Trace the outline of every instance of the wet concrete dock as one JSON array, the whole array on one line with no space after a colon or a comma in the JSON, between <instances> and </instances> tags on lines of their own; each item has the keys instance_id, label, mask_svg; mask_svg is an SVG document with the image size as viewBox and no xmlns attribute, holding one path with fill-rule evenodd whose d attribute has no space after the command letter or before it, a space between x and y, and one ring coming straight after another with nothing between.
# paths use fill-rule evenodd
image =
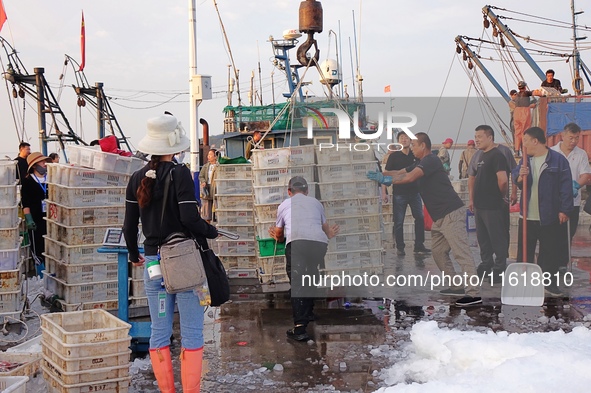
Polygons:
<instances>
[{"instance_id":1,"label":"wet concrete dock","mask_svg":"<svg viewBox=\"0 0 591 393\"><path fill-rule=\"evenodd\" d=\"M308 327L313 340L307 343L295 342L287 339L285 333L292 325L290 301L287 293L264 294L258 293L256 287L247 285L233 286L232 302L206 312L205 333L205 360L202 392L322 392L326 391L357 392L372 392L382 385L377 371L388 365L384 357L371 354L378 349L385 351L409 340L409 329L417 320L435 320L443 327L484 331L489 330L515 332L548 331L562 329L568 331L578 324L591 325L583 318L591 313L591 236L586 225L580 227L573 242L572 259L573 286L565 289L570 299L548 299L543 307L502 306L500 299L500 288L484 284L482 290L483 304L465 309L450 306L456 298L441 295L437 292L419 288L410 292L395 294L389 299L349 299L352 305L345 308L345 299L338 299L317 301L315 312L319 318ZM390 249L386 255L386 273L438 273L437 269L431 256L415 256L412 252L400 258ZM131 392L158 392L150 368L145 367L134 375ZM468 234L476 262L480 261L474 232ZM516 257L516 227L512 227L511 256ZM180 353L178 323L172 348L175 354ZM181 391L179 358L174 361L178 391ZM412 250L412 244L407 244L407 250Z\"/></svg>"}]
</instances>

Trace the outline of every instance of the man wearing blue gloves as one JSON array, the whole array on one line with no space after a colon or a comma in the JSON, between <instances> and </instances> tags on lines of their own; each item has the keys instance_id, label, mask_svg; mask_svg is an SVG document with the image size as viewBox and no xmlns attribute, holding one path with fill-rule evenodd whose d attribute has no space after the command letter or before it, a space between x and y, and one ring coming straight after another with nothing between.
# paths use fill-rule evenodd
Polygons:
<instances>
[{"instance_id":1,"label":"man wearing blue gloves","mask_svg":"<svg viewBox=\"0 0 591 393\"><path fill-rule=\"evenodd\" d=\"M577 124L572 122L565 125L562 134L561 132L562 141L555 145L551 149L561 154L568 160L573 181L574 210L569 215L570 235L571 241L575 234L579 221L581 198L579 191L581 187L591 184L591 169L586 151L577 146L580 137L581 129Z\"/></svg>"},{"instance_id":2,"label":"man wearing blue gloves","mask_svg":"<svg viewBox=\"0 0 591 393\"><path fill-rule=\"evenodd\" d=\"M368 172L367 177L384 185L397 184L407 184L418 180L419 192L427 210L433 219L432 232L432 254L435 262L441 271L446 275L467 277L469 279L462 280L463 286L452 286L440 292L445 295L458 295L463 297L456 302L456 306L468 306L482 303L477 287L470 284L469 278L476 275L475 263L468 243L465 224L466 210L464 204L452 187L450 180L440 159L431 152L431 141L427 133L415 133L417 139L413 139L411 143L411 149L415 157L421 161L415 166L397 171ZM450 257L450 250L462 271L456 273Z\"/></svg>"}]
</instances>

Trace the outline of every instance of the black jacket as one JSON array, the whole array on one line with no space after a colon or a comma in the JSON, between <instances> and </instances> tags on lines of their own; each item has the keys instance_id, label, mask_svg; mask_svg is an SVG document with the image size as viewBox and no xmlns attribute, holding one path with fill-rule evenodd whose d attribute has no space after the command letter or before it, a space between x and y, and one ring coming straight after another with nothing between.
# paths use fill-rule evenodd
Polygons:
<instances>
[{"instance_id":1,"label":"black jacket","mask_svg":"<svg viewBox=\"0 0 591 393\"><path fill-rule=\"evenodd\" d=\"M136 262L139 258L139 254L137 241L138 225L140 218L145 239L144 243L145 255L156 255L161 242L174 232L182 232L193 235L202 247L207 248L206 238L212 239L217 237L217 229L201 218L199 214L194 185L189 169L183 165L178 165L172 162L161 162L156 171L157 178L154 186L150 205L142 209L137 202L137 190L150 167L147 165L132 175L126 190L126 210L123 230L129 253L129 260ZM165 180L170 173L171 179L164 217L161 224L161 219Z\"/></svg>"}]
</instances>

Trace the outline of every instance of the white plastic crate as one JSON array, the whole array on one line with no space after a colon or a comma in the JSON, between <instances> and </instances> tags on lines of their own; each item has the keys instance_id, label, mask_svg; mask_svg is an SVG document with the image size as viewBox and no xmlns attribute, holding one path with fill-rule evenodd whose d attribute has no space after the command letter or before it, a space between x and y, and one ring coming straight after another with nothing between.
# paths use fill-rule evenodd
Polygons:
<instances>
[{"instance_id":1,"label":"white plastic crate","mask_svg":"<svg viewBox=\"0 0 591 393\"><path fill-rule=\"evenodd\" d=\"M263 205L268 204L279 204L286 199L289 198L287 184L280 186L254 186L255 204ZM317 183L312 183L308 182L308 196L316 198L317 194L316 190Z\"/></svg>"},{"instance_id":2,"label":"white plastic crate","mask_svg":"<svg viewBox=\"0 0 591 393\"><path fill-rule=\"evenodd\" d=\"M94 164L94 158L97 153L101 151L99 146L66 145L66 153L68 160L70 164L77 165L89 168L93 168Z\"/></svg>"},{"instance_id":3,"label":"white plastic crate","mask_svg":"<svg viewBox=\"0 0 591 393\"><path fill-rule=\"evenodd\" d=\"M126 187L131 175L118 173L100 171L93 169L63 164L48 164L48 182L50 183L73 187L100 187L105 186Z\"/></svg>"},{"instance_id":4,"label":"white plastic crate","mask_svg":"<svg viewBox=\"0 0 591 393\"><path fill-rule=\"evenodd\" d=\"M118 310L118 300L110 300L91 302L82 302L71 304L66 302L62 300L58 300L58 302L62 311L67 312L102 309L107 311L112 310Z\"/></svg>"},{"instance_id":5,"label":"white plastic crate","mask_svg":"<svg viewBox=\"0 0 591 393\"><path fill-rule=\"evenodd\" d=\"M253 164L219 164L216 169L216 180L223 179L251 179L252 173Z\"/></svg>"},{"instance_id":6,"label":"white plastic crate","mask_svg":"<svg viewBox=\"0 0 591 393\"><path fill-rule=\"evenodd\" d=\"M338 225L340 234L368 232L374 232L381 231L381 219L380 215L361 215L363 216L341 217L328 219L328 223Z\"/></svg>"},{"instance_id":7,"label":"white plastic crate","mask_svg":"<svg viewBox=\"0 0 591 393\"><path fill-rule=\"evenodd\" d=\"M344 234L340 234L331 239L328 244L328 252L360 250L368 250L381 248L382 236L382 232L374 232L372 233Z\"/></svg>"},{"instance_id":8,"label":"white plastic crate","mask_svg":"<svg viewBox=\"0 0 591 393\"><path fill-rule=\"evenodd\" d=\"M128 335L131 325L103 310L92 310L68 313L59 313L43 314L41 317L41 328L44 335L43 342L45 342L45 333L50 332L61 344L86 344L105 343L122 339L131 339ZM112 352L105 350L98 352L104 354L123 352L123 351ZM65 355L75 357L75 355Z\"/></svg>"},{"instance_id":9,"label":"white plastic crate","mask_svg":"<svg viewBox=\"0 0 591 393\"><path fill-rule=\"evenodd\" d=\"M234 179L226 180L220 179L216 179L215 183L216 187L216 195L222 196L231 195L239 195L252 194L252 183L250 179L242 180Z\"/></svg>"},{"instance_id":10,"label":"white plastic crate","mask_svg":"<svg viewBox=\"0 0 591 393\"><path fill-rule=\"evenodd\" d=\"M0 293L0 313L13 313L21 310L22 302L24 298L22 291L22 283L18 285L17 290L8 292L4 292Z\"/></svg>"},{"instance_id":11,"label":"white plastic crate","mask_svg":"<svg viewBox=\"0 0 591 393\"><path fill-rule=\"evenodd\" d=\"M102 240L100 244L69 245L50 238L46 234L45 239L45 252L58 261L68 264L80 264L106 262L117 262L118 257L118 253L98 253L98 248L102 246Z\"/></svg>"},{"instance_id":12,"label":"white plastic crate","mask_svg":"<svg viewBox=\"0 0 591 393\"><path fill-rule=\"evenodd\" d=\"M10 292L14 292L20 290L20 288L22 277L22 261L15 269L9 270L0 270L0 293Z\"/></svg>"},{"instance_id":13,"label":"white plastic crate","mask_svg":"<svg viewBox=\"0 0 591 393\"><path fill-rule=\"evenodd\" d=\"M371 148L366 151L357 151L352 148L350 150L348 145L338 145L331 148L318 148L316 151L316 158L319 165L333 165L339 163L366 162L375 161L375 151Z\"/></svg>"},{"instance_id":14,"label":"white plastic crate","mask_svg":"<svg viewBox=\"0 0 591 393\"><path fill-rule=\"evenodd\" d=\"M268 231L270 227L275 226L276 222L274 219L273 221L261 222L257 221L255 225L256 229L256 236L262 239L267 238L271 237L270 236Z\"/></svg>"},{"instance_id":15,"label":"white plastic crate","mask_svg":"<svg viewBox=\"0 0 591 393\"><path fill-rule=\"evenodd\" d=\"M223 210L217 210L217 221L218 225L224 226L231 225L229 226L238 225L253 225L253 211L245 211Z\"/></svg>"},{"instance_id":16,"label":"white plastic crate","mask_svg":"<svg viewBox=\"0 0 591 393\"><path fill-rule=\"evenodd\" d=\"M379 187L376 182L369 180L361 180L357 181L342 182L326 183L319 183L321 200L347 199L350 198L379 196Z\"/></svg>"},{"instance_id":17,"label":"white plastic crate","mask_svg":"<svg viewBox=\"0 0 591 393\"><path fill-rule=\"evenodd\" d=\"M384 269L383 265L377 265L375 266L367 266L351 268L324 269L319 270L323 274L335 275L363 276L364 274L371 275L381 275L384 273Z\"/></svg>"},{"instance_id":18,"label":"white plastic crate","mask_svg":"<svg viewBox=\"0 0 591 393\"><path fill-rule=\"evenodd\" d=\"M253 240L255 236L255 226L251 225L231 226L223 225L217 225L217 228L229 231L240 235L239 240Z\"/></svg>"},{"instance_id":19,"label":"white plastic crate","mask_svg":"<svg viewBox=\"0 0 591 393\"><path fill-rule=\"evenodd\" d=\"M326 201L322 201L325 211L326 216L328 219L337 217L363 215L372 215L380 213L380 203L379 198L373 197L361 198L345 199Z\"/></svg>"},{"instance_id":20,"label":"white plastic crate","mask_svg":"<svg viewBox=\"0 0 591 393\"><path fill-rule=\"evenodd\" d=\"M133 157L125 157L117 154L104 152L98 148L76 145L68 145L66 148L69 162L72 164L107 172L113 172L123 174L131 174L145 165L143 160Z\"/></svg>"},{"instance_id":21,"label":"white plastic crate","mask_svg":"<svg viewBox=\"0 0 591 393\"><path fill-rule=\"evenodd\" d=\"M256 268L233 268L235 269L228 270L227 273L229 278L232 279L254 279L258 278L258 269Z\"/></svg>"},{"instance_id":22,"label":"white plastic crate","mask_svg":"<svg viewBox=\"0 0 591 393\"><path fill-rule=\"evenodd\" d=\"M361 163L343 163L332 165L323 165L317 167L318 173L318 178L320 183L335 182L348 182L352 180L365 180L368 171L375 171L378 169L376 160L371 162Z\"/></svg>"},{"instance_id":23,"label":"white plastic crate","mask_svg":"<svg viewBox=\"0 0 591 393\"><path fill-rule=\"evenodd\" d=\"M19 234L19 228L20 227L16 226L12 228L0 228L0 249L11 249L18 248L21 242Z\"/></svg>"},{"instance_id":24,"label":"white plastic crate","mask_svg":"<svg viewBox=\"0 0 591 393\"><path fill-rule=\"evenodd\" d=\"M125 203L125 187L103 187L99 188L93 187L69 187L50 183L48 187L48 199L64 206L71 207L104 206L123 206Z\"/></svg>"},{"instance_id":25,"label":"white plastic crate","mask_svg":"<svg viewBox=\"0 0 591 393\"><path fill-rule=\"evenodd\" d=\"M306 145L304 146L293 146L289 148L290 152L289 158L289 162L290 166L300 166L311 165L315 164L315 145Z\"/></svg>"},{"instance_id":26,"label":"white plastic crate","mask_svg":"<svg viewBox=\"0 0 591 393\"><path fill-rule=\"evenodd\" d=\"M248 241L244 240L220 240L222 239L216 241L215 246L217 250L216 254L225 255L254 255L255 253L256 241L252 240Z\"/></svg>"},{"instance_id":27,"label":"white plastic crate","mask_svg":"<svg viewBox=\"0 0 591 393\"><path fill-rule=\"evenodd\" d=\"M267 222L271 221L276 220L277 216L277 210L279 206L279 202L274 204L270 204L256 205L254 206L255 216L256 221L261 222Z\"/></svg>"},{"instance_id":28,"label":"white plastic crate","mask_svg":"<svg viewBox=\"0 0 591 393\"><path fill-rule=\"evenodd\" d=\"M94 244L99 244L103 242L105 233L107 229L113 225L89 226L69 226L61 225L54 221L47 218L47 236L60 242L71 245Z\"/></svg>"},{"instance_id":29,"label":"white plastic crate","mask_svg":"<svg viewBox=\"0 0 591 393\"><path fill-rule=\"evenodd\" d=\"M259 272L262 274L266 274L273 275L286 273L286 256L274 256L272 257L259 257Z\"/></svg>"},{"instance_id":30,"label":"white plastic crate","mask_svg":"<svg viewBox=\"0 0 591 393\"><path fill-rule=\"evenodd\" d=\"M295 166L282 168L258 169L253 170L253 181L254 185L259 186L284 185L284 186L288 185L289 180L294 176L302 176L310 183L314 182L315 176L315 165L308 165L306 166Z\"/></svg>"},{"instance_id":31,"label":"white plastic crate","mask_svg":"<svg viewBox=\"0 0 591 393\"><path fill-rule=\"evenodd\" d=\"M217 203L217 210L252 210L253 206L253 198L252 193L245 195L224 195L216 199Z\"/></svg>"},{"instance_id":32,"label":"white plastic crate","mask_svg":"<svg viewBox=\"0 0 591 393\"><path fill-rule=\"evenodd\" d=\"M131 273L131 277L133 280L137 280L145 278L144 277L144 272L145 266L133 266L130 262L128 265L128 269Z\"/></svg>"},{"instance_id":33,"label":"white plastic crate","mask_svg":"<svg viewBox=\"0 0 591 393\"><path fill-rule=\"evenodd\" d=\"M27 376L2 376L0 379L0 392L5 393L26 393L26 384L30 378Z\"/></svg>"},{"instance_id":34,"label":"white plastic crate","mask_svg":"<svg viewBox=\"0 0 591 393\"><path fill-rule=\"evenodd\" d=\"M129 297L130 305L130 307L148 307L148 300L146 296L142 296L144 297Z\"/></svg>"},{"instance_id":35,"label":"white plastic crate","mask_svg":"<svg viewBox=\"0 0 591 393\"><path fill-rule=\"evenodd\" d=\"M20 352L11 353L5 352L0 352L0 363L5 362L13 364L19 364L17 367L13 368L9 371L4 372L0 372L0 377L17 376L33 376L39 369L42 356L42 353Z\"/></svg>"},{"instance_id":36,"label":"white plastic crate","mask_svg":"<svg viewBox=\"0 0 591 393\"><path fill-rule=\"evenodd\" d=\"M51 275L47 274L45 282L47 291L55 294L69 304L73 304L87 302L94 302L118 299L118 280L78 284L74 283L67 283Z\"/></svg>"},{"instance_id":37,"label":"white plastic crate","mask_svg":"<svg viewBox=\"0 0 591 393\"><path fill-rule=\"evenodd\" d=\"M11 185L15 183L16 179L16 161L12 160L0 160L0 185Z\"/></svg>"},{"instance_id":38,"label":"white plastic crate","mask_svg":"<svg viewBox=\"0 0 591 393\"><path fill-rule=\"evenodd\" d=\"M138 279L136 280L132 279L130 288L131 290L130 295L134 297L146 297L144 281L143 279Z\"/></svg>"},{"instance_id":39,"label":"white plastic crate","mask_svg":"<svg viewBox=\"0 0 591 393\"><path fill-rule=\"evenodd\" d=\"M88 393L92 392L115 393L128 393L131 377L127 377L116 379L90 382L86 383L70 385L64 384L58 380L50 373L45 370L42 365L43 372L43 376L46 381L46 385L49 393Z\"/></svg>"},{"instance_id":40,"label":"white plastic crate","mask_svg":"<svg viewBox=\"0 0 591 393\"><path fill-rule=\"evenodd\" d=\"M97 356L80 358L76 357L66 357L59 354L46 344L42 342L41 344L43 356L65 372L78 372L98 369L107 367L128 366L131 352L130 349L120 353L108 354L97 354Z\"/></svg>"},{"instance_id":41,"label":"white plastic crate","mask_svg":"<svg viewBox=\"0 0 591 393\"><path fill-rule=\"evenodd\" d=\"M256 269L258 266L258 258L254 255L237 255L233 256L220 256L220 260L221 260L226 270L235 269Z\"/></svg>"},{"instance_id":42,"label":"white plastic crate","mask_svg":"<svg viewBox=\"0 0 591 393\"><path fill-rule=\"evenodd\" d=\"M93 382L128 377L129 375L129 364L121 365L110 367L103 367L91 370L68 372L58 366L45 356L42 361L42 367L44 372L52 374L54 378L58 380L65 385L71 385L83 383L95 383Z\"/></svg>"},{"instance_id":43,"label":"white plastic crate","mask_svg":"<svg viewBox=\"0 0 591 393\"><path fill-rule=\"evenodd\" d=\"M68 207L53 201L47 201L47 218L52 220L60 224L69 226L94 225L122 225L124 220L125 212L125 206L101 206L79 207Z\"/></svg>"},{"instance_id":44,"label":"white plastic crate","mask_svg":"<svg viewBox=\"0 0 591 393\"><path fill-rule=\"evenodd\" d=\"M4 207L0 208L0 228L11 228L16 226L19 224L18 209L18 205L10 207Z\"/></svg>"},{"instance_id":45,"label":"white plastic crate","mask_svg":"<svg viewBox=\"0 0 591 393\"><path fill-rule=\"evenodd\" d=\"M19 248L12 249L8 249L0 250L0 270L11 270L16 269L19 262L20 261L19 256Z\"/></svg>"},{"instance_id":46,"label":"white plastic crate","mask_svg":"<svg viewBox=\"0 0 591 393\"><path fill-rule=\"evenodd\" d=\"M16 185L17 183L16 181L9 185L0 185L0 208L8 207L12 207L18 204L17 197L17 189Z\"/></svg>"},{"instance_id":47,"label":"white plastic crate","mask_svg":"<svg viewBox=\"0 0 591 393\"><path fill-rule=\"evenodd\" d=\"M325 268L329 270L348 268L357 268L367 266L376 266L382 264L382 249L375 249L377 250L357 251L333 252L327 253L325 257Z\"/></svg>"},{"instance_id":48,"label":"white plastic crate","mask_svg":"<svg viewBox=\"0 0 591 393\"><path fill-rule=\"evenodd\" d=\"M66 264L59 261L44 253L47 273L56 277L68 283L90 283L100 281L108 281L117 280L118 274L118 262L106 262L83 264Z\"/></svg>"},{"instance_id":49,"label":"white plastic crate","mask_svg":"<svg viewBox=\"0 0 591 393\"><path fill-rule=\"evenodd\" d=\"M279 272L275 274L271 274L259 273L259 279L262 284L270 284L289 283L289 278L286 272L281 273Z\"/></svg>"}]
</instances>

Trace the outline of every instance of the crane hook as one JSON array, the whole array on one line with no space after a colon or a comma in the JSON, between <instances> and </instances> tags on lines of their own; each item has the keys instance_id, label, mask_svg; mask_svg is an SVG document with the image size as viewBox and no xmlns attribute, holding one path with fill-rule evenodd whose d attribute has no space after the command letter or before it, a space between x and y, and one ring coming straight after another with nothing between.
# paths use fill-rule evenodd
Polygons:
<instances>
[{"instance_id":1,"label":"crane hook","mask_svg":"<svg viewBox=\"0 0 591 393\"><path fill-rule=\"evenodd\" d=\"M308 33L308 37L304 43L297 49L297 58L301 65L307 66L310 60L307 54L308 50L313 46L315 50L313 57L317 63L320 56L320 52L318 48L317 41L313 37L313 33Z\"/></svg>"}]
</instances>

